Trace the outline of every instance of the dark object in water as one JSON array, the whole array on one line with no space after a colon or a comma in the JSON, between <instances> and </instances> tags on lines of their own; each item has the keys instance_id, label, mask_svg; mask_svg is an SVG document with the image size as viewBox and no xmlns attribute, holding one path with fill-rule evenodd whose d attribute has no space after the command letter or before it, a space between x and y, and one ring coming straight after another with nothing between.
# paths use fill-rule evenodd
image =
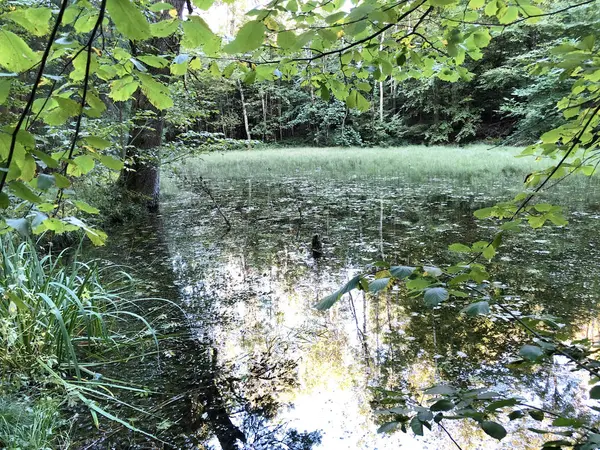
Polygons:
<instances>
[{"instance_id":1,"label":"dark object in water","mask_svg":"<svg viewBox=\"0 0 600 450\"><path fill-rule=\"evenodd\" d=\"M311 246L313 258L320 258L323 254L323 247L322 242L318 234L315 234L312 239Z\"/></svg>"}]
</instances>

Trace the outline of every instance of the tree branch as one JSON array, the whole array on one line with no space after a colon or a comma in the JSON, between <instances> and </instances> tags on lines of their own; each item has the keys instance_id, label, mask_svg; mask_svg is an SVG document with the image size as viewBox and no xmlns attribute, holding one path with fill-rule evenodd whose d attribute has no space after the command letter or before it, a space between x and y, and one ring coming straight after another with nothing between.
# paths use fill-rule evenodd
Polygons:
<instances>
[{"instance_id":1,"label":"tree branch","mask_svg":"<svg viewBox=\"0 0 600 450\"><path fill-rule=\"evenodd\" d=\"M45 49L41 59L39 69L27 102L12 133L8 156L5 165L6 172L2 173L0 181L0 193L5 186L6 180L8 176L8 172L14 156L18 134L34 102L36 93L49 57L52 46L66 10L68 5L68 0L63 0L61 5L53 28L51 32Z\"/></svg>"}]
</instances>

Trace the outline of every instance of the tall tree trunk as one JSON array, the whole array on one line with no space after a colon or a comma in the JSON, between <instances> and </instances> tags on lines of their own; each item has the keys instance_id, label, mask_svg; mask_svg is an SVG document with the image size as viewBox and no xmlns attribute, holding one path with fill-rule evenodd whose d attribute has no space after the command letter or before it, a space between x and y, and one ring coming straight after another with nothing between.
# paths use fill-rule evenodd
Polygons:
<instances>
[{"instance_id":1,"label":"tall tree trunk","mask_svg":"<svg viewBox=\"0 0 600 450\"><path fill-rule=\"evenodd\" d=\"M384 84L382 80L380 83L379 81L379 119L382 124L384 120Z\"/></svg>"},{"instance_id":2,"label":"tall tree trunk","mask_svg":"<svg viewBox=\"0 0 600 450\"><path fill-rule=\"evenodd\" d=\"M283 130L281 118L282 112L282 102L281 97L279 97L278 102L278 123L279 127L280 141L284 140L283 139Z\"/></svg>"},{"instance_id":3,"label":"tall tree trunk","mask_svg":"<svg viewBox=\"0 0 600 450\"><path fill-rule=\"evenodd\" d=\"M396 98L397 92L397 84L396 79L392 78L391 82L392 108L392 113L394 116L397 112Z\"/></svg>"},{"instance_id":4,"label":"tall tree trunk","mask_svg":"<svg viewBox=\"0 0 600 450\"><path fill-rule=\"evenodd\" d=\"M127 190L139 195L150 211L154 211L158 209L160 189L159 148L162 143L162 136L164 124L164 115L153 106L139 89L134 96L132 108L132 115L137 111L151 111L154 115L149 119L137 119L134 123L134 127L131 131L129 144L126 155L132 160L132 164L125 168L121 174L121 183Z\"/></svg>"},{"instance_id":5,"label":"tall tree trunk","mask_svg":"<svg viewBox=\"0 0 600 450\"><path fill-rule=\"evenodd\" d=\"M267 140L266 139L267 125L267 115L266 106L265 95L267 95L263 92L262 94L261 92L261 98L263 117L263 141Z\"/></svg>"},{"instance_id":6,"label":"tall tree trunk","mask_svg":"<svg viewBox=\"0 0 600 450\"><path fill-rule=\"evenodd\" d=\"M127 159L132 162L124 168L120 175L120 184L127 190L137 195L138 199L145 203L149 211L157 211L159 204L160 186L159 149L161 145L164 125L164 114L153 106L140 88L134 95L131 111L131 115L134 119L134 125L130 132L129 145L126 151ZM162 39L154 39L147 44L147 49L154 49L157 53L167 52L170 47L177 47L177 37ZM175 0L171 2L176 9L180 18L186 4L185 0ZM147 72L152 75L168 74L168 69L151 69ZM140 114L139 118L135 119L138 112L150 112L151 114ZM132 53L135 57L137 50L132 43Z\"/></svg>"},{"instance_id":7,"label":"tall tree trunk","mask_svg":"<svg viewBox=\"0 0 600 450\"><path fill-rule=\"evenodd\" d=\"M251 135L250 131L248 118L246 106L244 94L241 81L238 78L237 82L240 95L242 108L244 123L247 139L247 143L248 147L250 147L251 141Z\"/></svg>"},{"instance_id":8,"label":"tall tree trunk","mask_svg":"<svg viewBox=\"0 0 600 450\"><path fill-rule=\"evenodd\" d=\"M384 120L384 82L380 80L379 85L379 119L382 124ZM380 51L384 50L383 49L383 45L385 33L382 33L381 37L380 38Z\"/></svg>"}]
</instances>

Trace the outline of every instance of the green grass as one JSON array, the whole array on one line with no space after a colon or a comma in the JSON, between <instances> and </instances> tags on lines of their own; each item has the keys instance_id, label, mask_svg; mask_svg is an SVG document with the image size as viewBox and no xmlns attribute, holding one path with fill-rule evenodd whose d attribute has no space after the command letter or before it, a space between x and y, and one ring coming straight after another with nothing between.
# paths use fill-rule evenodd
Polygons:
<instances>
[{"instance_id":1,"label":"green grass","mask_svg":"<svg viewBox=\"0 0 600 450\"><path fill-rule=\"evenodd\" d=\"M43 450L56 448L58 439L68 440L65 434L58 431L64 422L60 417L58 401L50 397L46 397L36 400L26 397L5 396L0 399L0 448L27 450ZM68 448L67 442L60 442L60 448Z\"/></svg>"},{"instance_id":2,"label":"green grass","mask_svg":"<svg viewBox=\"0 0 600 450\"><path fill-rule=\"evenodd\" d=\"M398 148L295 148L250 150L208 154L188 160L177 167L181 174L202 173L205 178L248 179L266 179L284 176L308 176L320 178L356 178L360 179L375 178L406 177L415 180L433 176L448 177L462 177L472 175L507 173L527 173L540 166L530 158L514 158L521 150L517 148L494 148L480 145L467 147L440 147L410 146Z\"/></svg>"},{"instance_id":3,"label":"green grass","mask_svg":"<svg viewBox=\"0 0 600 450\"><path fill-rule=\"evenodd\" d=\"M0 358L0 365L8 370L20 371L34 366L39 359L73 372L77 377L81 377L80 355L101 347L105 350L136 341L139 335L128 336L113 329L119 321L138 320L147 330L153 331L142 317L128 310L128 302L122 299L122 286L126 286L131 277L117 268L102 267L94 262L86 263L79 261L76 256L67 262L64 254L40 256L34 243L30 241L18 242L14 236L5 235L0 238L0 295L7 300L0 304L0 338L4 351ZM103 279L107 271L112 273Z\"/></svg>"},{"instance_id":4,"label":"green grass","mask_svg":"<svg viewBox=\"0 0 600 450\"><path fill-rule=\"evenodd\" d=\"M306 179L320 183L353 181L370 184L394 182L400 184L469 187L480 192L502 195L522 189L526 174L552 166L556 161L529 157L518 157L522 148L475 145L466 147L438 146L410 146L395 148L278 148L209 153L169 166L162 177L161 187L164 197L172 197L194 185L200 177L208 181L271 181L297 179ZM597 177L590 178L576 175L553 191L553 195L560 195L564 188L586 190L599 184Z\"/></svg>"},{"instance_id":5,"label":"green grass","mask_svg":"<svg viewBox=\"0 0 600 450\"><path fill-rule=\"evenodd\" d=\"M41 396L41 386L54 386L49 395L57 405L78 401L88 407L95 423L102 416L134 431L145 433L109 411L104 405L115 404L142 411L120 400L114 393L117 389L146 395L145 389L132 387L130 383L112 379L96 379L96 373L90 369L120 355L124 349L132 350L140 357L144 357L146 346L153 345L152 353L157 353L158 339L153 326L143 315L143 301L156 299L127 299L133 291L132 278L118 266L104 264L97 261L83 262L78 259L78 248L70 254L42 255L34 242L9 234L0 237L0 306L0 393L10 399L0 403L0 442L24 441L17 448L47 448L44 439L52 440L54 421L47 418L55 415L45 403L25 406L28 401L24 392L37 397ZM30 434L33 444L27 444Z\"/></svg>"}]
</instances>

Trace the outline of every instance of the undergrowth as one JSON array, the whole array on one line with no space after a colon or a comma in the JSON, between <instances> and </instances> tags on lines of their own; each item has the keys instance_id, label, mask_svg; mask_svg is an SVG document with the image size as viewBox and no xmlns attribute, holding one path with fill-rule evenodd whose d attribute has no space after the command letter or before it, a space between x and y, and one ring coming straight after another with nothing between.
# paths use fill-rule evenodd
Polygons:
<instances>
[{"instance_id":1,"label":"undergrowth","mask_svg":"<svg viewBox=\"0 0 600 450\"><path fill-rule=\"evenodd\" d=\"M59 434L54 429L60 423L56 419L57 411L67 404L71 406L79 403L88 408L95 424L103 417L135 431L146 434L112 412L110 405L131 406L119 399L118 392L144 393L142 389L117 380L105 380L95 371L90 369L120 354L126 349L140 356L157 353L158 340L154 325L143 316L143 299L127 300L133 291L132 278L120 267L100 261L80 262L80 247L57 254L43 254L34 242L8 234L0 237L0 345L4 351L0 355L0 393L3 399L0 405L0 443L9 448L52 448Z\"/></svg>"}]
</instances>

